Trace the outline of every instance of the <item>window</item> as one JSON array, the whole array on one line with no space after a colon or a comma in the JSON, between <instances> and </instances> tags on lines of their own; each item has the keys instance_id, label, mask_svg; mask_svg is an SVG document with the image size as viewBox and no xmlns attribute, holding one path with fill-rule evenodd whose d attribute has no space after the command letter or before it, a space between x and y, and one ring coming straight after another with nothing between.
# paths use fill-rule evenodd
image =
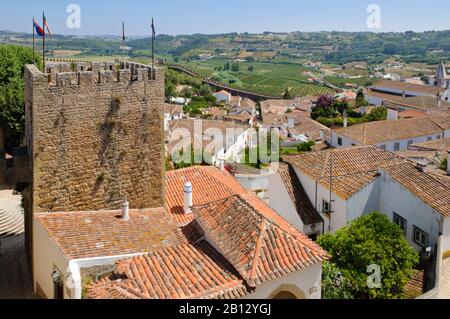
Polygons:
<instances>
[{"instance_id":1,"label":"window","mask_svg":"<svg viewBox=\"0 0 450 319\"><path fill-rule=\"evenodd\" d=\"M393 219L394 223L398 225L403 231L405 236L407 235L407 220L402 217L394 212L393 215L394 216Z\"/></svg>"},{"instance_id":2,"label":"window","mask_svg":"<svg viewBox=\"0 0 450 319\"><path fill-rule=\"evenodd\" d=\"M428 137L427 140L428 141L432 141L432 137Z\"/></svg>"},{"instance_id":3,"label":"window","mask_svg":"<svg viewBox=\"0 0 450 319\"><path fill-rule=\"evenodd\" d=\"M397 141L394 145L394 151L399 151L400 149L400 143L398 142Z\"/></svg>"},{"instance_id":4,"label":"window","mask_svg":"<svg viewBox=\"0 0 450 319\"><path fill-rule=\"evenodd\" d=\"M436 137L436 140L440 140L441 138L440 134L439 136L438 134Z\"/></svg>"},{"instance_id":5,"label":"window","mask_svg":"<svg viewBox=\"0 0 450 319\"><path fill-rule=\"evenodd\" d=\"M323 200L322 203L322 212L328 214L330 214L330 203L325 200Z\"/></svg>"},{"instance_id":6,"label":"window","mask_svg":"<svg viewBox=\"0 0 450 319\"><path fill-rule=\"evenodd\" d=\"M413 140L409 140L408 142L408 146L412 145L413 144Z\"/></svg>"},{"instance_id":7,"label":"window","mask_svg":"<svg viewBox=\"0 0 450 319\"><path fill-rule=\"evenodd\" d=\"M341 146L343 145L343 141L341 137L338 137L338 145Z\"/></svg>"},{"instance_id":8,"label":"window","mask_svg":"<svg viewBox=\"0 0 450 319\"><path fill-rule=\"evenodd\" d=\"M380 148L384 150L386 150L386 145L381 145Z\"/></svg>"},{"instance_id":9,"label":"window","mask_svg":"<svg viewBox=\"0 0 450 319\"><path fill-rule=\"evenodd\" d=\"M427 246L428 244L428 234L416 226L414 226L413 238L414 242L423 247Z\"/></svg>"}]
</instances>

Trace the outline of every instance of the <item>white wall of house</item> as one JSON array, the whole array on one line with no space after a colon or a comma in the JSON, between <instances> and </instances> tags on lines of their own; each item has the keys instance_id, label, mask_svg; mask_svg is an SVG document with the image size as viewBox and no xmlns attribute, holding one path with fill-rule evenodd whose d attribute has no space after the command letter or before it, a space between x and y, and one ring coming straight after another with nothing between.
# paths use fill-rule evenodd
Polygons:
<instances>
[{"instance_id":1,"label":"white wall of house","mask_svg":"<svg viewBox=\"0 0 450 319\"><path fill-rule=\"evenodd\" d=\"M450 251L450 217L448 217L444 219L443 226L443 235L442 250L444 253Z\"/></svg>"},{"instance_id":2,"label":"white wall of house","mask_svg":"<svg viewBox=\"0 0 450 319\"><path fill-rule=\"evenodd\" d=\"M413 241L413 231L414 225L428 234L429 240L429 247L434 248L437 243L441 229L441 225L443 222L443 216L437 212L409 191L387 174L381 171L382 175L379 181L380 196L379 203L379 211L386 215L392 222L394 212L407 220L407 232L406 237L409 243L419 251L422 247Z\"/></svg>"},{"instance_id":3,"label":"white wall of house","mask_svg":"<svg viewBox=\"0 0 450 319\"><path fill-rule=\"evenodd\" d=\"M347 201L347 222L349 223L365 214L369 214L379 209L379 178L364 187L359 191L351 196Z\"/></svg>"},{"instance_id":4,"label":"white wall of house","mask_svg":"<svg viewBox=\"0 0 450 319\"><path fill-rule=\"evenodd\" d=\"M304 295L304 299L321 299L321 287L322 265L321 263L308 267L302 271L298 271L278 279L267 282L257 288L255 292L242 298L243 299L265 299L272 298L274 293L279 292L280 287L282 291L290 291L283 289L283 285L289 286L291 285L297 287Z\"/></svg>"},{"instance_id":5,"label":"white wall of house","mask_svg":"<svg viewBox=\"0 0 450 319\"><path fill-rule=\"evenodd\" d=\"M47 299L54 299L54 284L51 275L56 269L60 272L63 279L66 278L69 262L62 251L49 237L45 229L35 219L33 222L33 263L34 267L33 271L34 283L34 291L37 292L38 284ZM65 298L71 298L67 293L67 285L66 280L64 280L64 294Z\"/></svg>"},{"instance_id":6,"label":"white wall of house","mask_svg":"<svg viewBox=\"0 0 450 319\"><path fill-rule=\"evenodd\" d=\"M230 95L223 93L215 93L214 95L219 103L222 102L224 102L229 103L231 100L231 95Z\"/></svg>"},{"instance_id":7,"label":"white wall of house","mask_svg":"<svg viewBox=\"0 0 450 319\"><path fill-rule=\"evenodd\" d=\"M323 226L326 234L328 231L334 232L347 225L346 215L347 217L347 201L341 198L333 192L331 195L332 203L331 228L329 219L326 215L322 213L323 209L323 201L330 202L330 190L315 181L310 177L294 167L294 169L310 200L313 205L323 218L324 222Z\"/></svg>"},{"instance_id":8,"label":"white wall of house","mask_svg":"<svg viewBox=\"0 0 450 319\"><path fill-rule=\"evenodd\" d=\"M380 147L384 146L386 150L391 152L407 150L410 144L414 144L438 140L444 137L447 133L440 132L436 132L435 134L424 136L414 137L407 139L383 142L375 144L373 144ZM333 133L332 138L332 146L337 148L342 147L349 147L357 145L360 145L360 143L352 140L340 134ZM339 138L343 139L341 145L339 145L338 140ZM396 149L396 143L399 143L399 150ZM448 135L450 138L450 129Z\"/></svg>"},{"instance_id":9,"label":"white wall of house","mask_svg":"<svg viewBox=\"0 0 450 319\"><path fill-rule=\"evenodd\" d=\"M298 230L304 233L304 225L295 207L279 174L272 174L269 178L269 206L287 221L291 224Z\"/></svg>"}]
</instances>

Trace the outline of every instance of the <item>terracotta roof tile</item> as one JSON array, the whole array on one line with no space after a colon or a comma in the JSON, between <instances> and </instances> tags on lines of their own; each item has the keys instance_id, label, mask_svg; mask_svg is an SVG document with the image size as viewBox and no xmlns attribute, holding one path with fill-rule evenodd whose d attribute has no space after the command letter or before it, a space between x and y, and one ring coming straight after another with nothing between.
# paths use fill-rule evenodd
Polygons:
<instances>
[{"instance_id":1,"label":"terracotta roof tile","mask_svg":"<svg viewBox=\"0 0 450 319\"><path fill-rule=\"evenodd\" d=\"M300 233L272 210L260 201L250 195L236 196L202 206L194 208L195 217L205 232L244 279L250 287L255 287L265 282L302 269L310 265L321 262L328 257L327 253L304 235Z\"/></svg>"},{"instance_id":2,"label":"terracotta roof tile","mask_svg":"<svg viewBox=\"0 0 450 319\"><path fill-rule=\"evenodd\" d=\"M424 201L428 205L433 208L445 217L450 217L450 180L436 177L436 176L422 172L414 165L411 163L403 163L405 164L389 166L382 169L414 195Z\"/></svg>"},{"instance_id":3,"label":"terracotta roof tile","mask_svg":"<svg viewBox=\"0 0 450 319\"><path fill-rule=\"evenodd\" d=\"M330 188L330 174L332 165L332 181L333 192L343 199L347 199L362 188L377 178L379 168L384 166L391 165L401 162L405 162L406 160L392 153L383 150L375 146L359 146L357 147L332 149L316 152L312 152L299 155L284 156L283 160L317 181L326 188Z\"/></svg>"},{"instance_id":4,"label":"terracotta roof tile","mask_svg":"<svg viewBox=\"0 0 450 319\"><path fill-rule=\"evenodd\" d=\"M117 262L117 273L122 279L117 280L104 278L88 287L88 296L93 299L115 299L119 298L138 299L199 299L203 298L220 299L228 299L241 297L249 293L248 288L240 277L223 257L218 253L205 240L195 245L184 244L153 251L148 254Z\"/></svg>"},{"instance_id":5,"label":"terracotta roof tile","mask_svg":"<svg viewBox=\"0 0 450 319\"><path fill-rule=\"evenodd\" d=\"M369 145L392 141L404 140L410 138L438 134L442 133L443 128L434 121L429 118L413 118L411 119L403 119L395 121L390 120L373 122L359 124L335 130L336 134L344 136L363 145Z\"/></svg>"},{"instance_id":6,"label":"terracotta roof tile","mask_svg":"<svg viewBox=\"0 0 450 319\"><path fill-rule=\"evenodd\" d=\"M192 183L193 187L193 200L194 206L202 205L232 196L236 194L243 194L248 192L234 179L231 174L225 171L221 171L216 168L206 166L202 167L196 167L189 168L167 172L166 179L167 206L169 211L181 225L185 225L193 220L193 215L186 215L183 210L184 196L183 186L188 181Z\"/></svg>"},{"instance_id":7,"label":"terracotta roof tile","mask_svg":"<svg viewBox=\"0 0 450 319\"><path fill-rule=\"evenodd\" d=\"M401 93L404 91L411 92L415 92L425 94L432 96L436 96L438 92L444 93L445 89L429 86L409 83L398 81L380 80L371 87L373 89L382 89L389 88L400 92Z\"/></svg>"},{"instance_id":8,"label":"terracotta roof tile","mask_svg":"<svg viewBox=\"0 0 450 319\"><path fill-rule=\"evenodd\" d=\"M130 218L127 222L120 219L121 211L76 212L35 214L36 219L48 233L69 259L87 258L91 257L120 255L146 252L150 250L179 243L184 237L172 217L162 208L156 209L130 210Z\"/></svg>"}]
</instances>

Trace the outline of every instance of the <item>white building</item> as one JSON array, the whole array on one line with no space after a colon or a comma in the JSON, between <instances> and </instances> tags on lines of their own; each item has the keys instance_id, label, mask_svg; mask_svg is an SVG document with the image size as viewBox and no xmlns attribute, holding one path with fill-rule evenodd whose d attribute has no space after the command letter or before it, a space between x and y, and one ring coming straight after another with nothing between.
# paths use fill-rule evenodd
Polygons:
<instances>
[{"instance_id":1,"label":"white building","mask_svg":"<svg viewBox=\"0 0 450 319\"><path fill-rule=\"evenodd\" d=\"M164 130L167 131L169 130L169 122L172 121L181 120L183 117L183 106L179 105L176 105L165 103L164 108Z\"/></svg>"},{"instance_id":2,"label":"white building","mask_svg":"<svg viewBox=\"0 0 450 319\"><path fill-rule=\"evenodd\" d=\"M232 99L232 94L224 90L218 92L213 94L216 98L219 103L221 102L230 103Z\"/></svg>"},{"instance_id":3,"label":"white building","mask_svg":"<svg viewBox=\"0 0 450 319\"><path fill-rule=\"evenodd\" d=\"M223 161L233 163L240 163L243 157L243 152L247 147L254 148L254 135L257 132L248 125L243 125L228 121L202 120L185 119L177 121L170 122L169 135L167 149L168 154L172 157L193 145L194 149L207 152L212 152L210 161L212 165L220 167Z\"/></svg>"},{"instance_id":4,"label":"white building","mask_svg":"<svg viewBox=\"0 0 450 319\"><path fill-rule=\"evenodd\" d=\"M431 247L432 251L436 252L436 246L440 233L444 236L443 247L444 251L450 251L450 177L424 172L422 168L403 158L374 146L363 146L359 147L341 148L286 157L282 158L291 165L315 210L319 212L324 221L324 232L333 232L347 225L352 221L361 216L378 210L403 228L410 244L418 250L422 250ZM278 209L277 212L287 219L287 213Z\"/></svg>"},{"instance_id":5,"label":"white building","mask_svg":"<svg viewBox=\"0 0 450 319\"><path fill-rule=\"evenodd\" d=\"M446 137L450 137L450 115L431 116L423 118L419 118L395 120L395 115L389 113L389 117L393 116L393 120L380 121L365 123L335 130L332 132L331 145L334 147L345 147L365 145L375 145L386 150L394 152L406 150L410 145L429 141L439 140Z\"/></svg>"},{"instance_id":6,"label":"white building","mask_svg":"<svg viewBox=\"0 0 450 319\"><path fill-rule=\"evenodd\" d=\"M121 210L107 211L53 213L35 214L34 219L33 244L34 266L34 287L38 295L45 298L140 299L204 299L275 298L320 299L322 262L329 257L324 250L297 231L253 194L247 191L228 173L212 167L193 167L186 169L168 172L166 181L167 207L137 210L128 208L128 203L124 203Z\"/></svg>"}]
</instances>

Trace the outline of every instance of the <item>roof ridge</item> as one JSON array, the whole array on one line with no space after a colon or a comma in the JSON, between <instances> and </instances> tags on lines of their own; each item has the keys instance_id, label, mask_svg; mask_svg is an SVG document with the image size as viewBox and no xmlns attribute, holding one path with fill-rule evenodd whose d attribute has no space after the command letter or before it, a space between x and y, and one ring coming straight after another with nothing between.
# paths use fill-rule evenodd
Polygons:
<instances>
[{"instance_id":1,"label":"roof ridge","mask_svg":"<svg viewBox=\"0 0 450 319\"><path fill-rule=\"evenodd\" d=\"M259 226L259 230L258 239L257 239L255 248L252 262L252 266L249 274L248 275L248 285L253 288L256 287L255 281L255 277L257 268L259 261L260 252L262 247L264 234L266 234L266 229L267 229L266 225L267 219L263 218Z\"/></svg>"}]
</instances>

